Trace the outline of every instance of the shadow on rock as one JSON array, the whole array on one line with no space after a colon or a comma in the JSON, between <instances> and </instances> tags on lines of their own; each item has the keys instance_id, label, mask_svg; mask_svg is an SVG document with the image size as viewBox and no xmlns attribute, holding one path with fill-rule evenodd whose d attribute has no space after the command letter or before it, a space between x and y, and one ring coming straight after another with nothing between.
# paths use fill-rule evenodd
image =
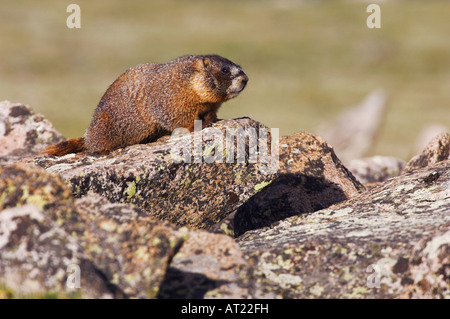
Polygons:
<instances>
[{"instance_id":1,"label":"shadow on rock","mask_svg":"<svg viewBox=\"0 0 450 319\"><path fill-rule=\"evenodd\" d=\"M251 198L236 211L233 221L234 235L237 237L249 230L260 228L267 227L279 221L291 216L309 213L320 210L347 199L345 193L336 185L322 178L315 177L296 173L298 174L284 174L280 176L269 186Z\"/></svg>"},{"instance_id":2,"label":"shadow on rock","mask_svg":"<svg viewBox=\"0 0 450 319\"><path fill-rule=\"evenodd\" d=\"M202 274L198 273L185 272L175 268L169 267L162 282L158 293L157 298L162 299L202 299L208 291L213 290L229 282L221 280L213 280Z\"/></svg>"}]
</instances>

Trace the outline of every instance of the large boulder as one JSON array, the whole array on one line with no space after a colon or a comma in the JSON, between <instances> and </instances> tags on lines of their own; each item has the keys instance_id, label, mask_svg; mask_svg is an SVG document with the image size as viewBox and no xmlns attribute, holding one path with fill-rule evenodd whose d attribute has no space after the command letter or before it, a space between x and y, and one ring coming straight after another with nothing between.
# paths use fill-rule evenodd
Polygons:
<instances>
[{"instance_id":1,"label":"large boulder","mask_svg":"<svg viewBox=\"0 0 450 319\"><path fill-rule=\"evenodd\" d=\"M181 298L198 297L219 298L228 297L243 298L270 297L274 295L265 293L262 286L251 279L252 268L244 258L237 244L228 236L180 228L149 216L147 212L132 204L113 203L103 196L93 193L74 199L69 188L61 177L56 174L47 172L43 169L22 164L0 166L0 278L0 296L11 297L51 297L114 298ZM76 278L75 270L79 276L78 288L71 285L71 280Z\"/></svg>"},{"instance_id":2,"label":"large boulder","mask_svg":"<svg viewBox=\"0 0 450 319\"><path fill-rule=\"evenodd\" d=\"M207 138L209 132L222 134L224 142L230 131L257 132L265 126L248 118L234 120L226 120L216 123L213 128L203 130L200 134L196 133L171 139L165 138L160 141L144 145L135 145L114 151L105 156L90 154L70 154L60 158L51 156L37 157L27 161L44 168L48 171L57 173L69 183L75 196L80 197L91 191L106 197L113 202L132 203L146 210L149 215L171 222L178 226L188 225L198 228L208 228L221 220L269 183L276 177L276 171L266 173L264 163L235 162L207 163L203 155L214 150L218 153L223 151L223 144L216 148L216 140ZM201 146L200 160L196 161L194 152L189 163L180 158L179 149L187 145ZM244 141L247 151L250 140L244 136ZM225 151L229 152L238 147L235 145ZM236 150L235 157L239 154Z\"/></svg>"},{"instance_id":3,"label":"large boulder","mask_svg":"<svg viewBox=\"0 0 450 319\"><path fill-rule=\"evenodd\" d=\"M84 252L78 241L65 231L46 215L46 213L33 204L24 205L2 210L0 212L0 298L37 298L60 297L109 298L118 297L117 292L114 288L108 285L103 276Z\"/></svg>"},{"instance_id":4,"label":"large boulder","mask_svg":"<svg viewBox=\"0 0 450 319\"><path fill-rule=\"evenodd\" d=\"M257 274L264 278L269 279L279 287L283 296L293 298L397 298L401 297L450 298L449 258L450 244L450 161L446 160L430 166L390 179L355 197L343 202L310 214L291 217L267 228L249 231L237 239L246 257L256 261Z\"/></svg>"},{"instance_id":5,"label":"large boulder","mask_svg":"<svg viewBox=\"0 0 450 319\"><path fill-rule=\"evenodd\" d=\"M239 236L249 230L268 226L278 221L291 216L311 213L356 196L365 189L344 166L335 154L333 148L322 138L306 132L297 132L289 136L280 137L279 164L278 175L273 181L241 206L218 227L235 236Z\"/></svg>"},{"instance_id":6,"label":"large boulder","mask_svg":"<svg viewBox=\"0 0 450 319\"><path fill-rule=\"evenodd\" d=\"M5 234L2 256L11 256L10 260L2 258L0 269L0 282L2 277L8 280L16 270L11 265L19 266L23 250L33 258L33 266L45 274L49 271L43 262L54 267L59 276L57 281L42 275L38 278L54 283L50 290L60 291L64 286L66 263L66 255L72 256L73 245L77 244L76 252L86 259L91 260L104 285L114 292L114 296L154 297L158 293L158 288L164 277L168 262L181 245L183 235L174 228L150 217L139 218L141 211L118 204L114 205L99 196L94 198L88 196L75 203L69 188L58 175L47 173L44 169L15 164L0 167L0 216L2 216L3 228L16 230ZM47 234L53 231L58 235L59 245ZM29 222L18 222L14 216L7 219L13 213ZM31 229L26 229L30 234L21 229L26 226ZM20 229L22 237L15 236ZM33 241L33 245L20 244ZM85 278L85 273L82 269L81 278ZM84 297L92 296L81 292ZM33 231L36 226L40 232ZM51 255L46 251L54 251ZM41 240L48 237L51 239Z\"/></svg>"}]
</instances>

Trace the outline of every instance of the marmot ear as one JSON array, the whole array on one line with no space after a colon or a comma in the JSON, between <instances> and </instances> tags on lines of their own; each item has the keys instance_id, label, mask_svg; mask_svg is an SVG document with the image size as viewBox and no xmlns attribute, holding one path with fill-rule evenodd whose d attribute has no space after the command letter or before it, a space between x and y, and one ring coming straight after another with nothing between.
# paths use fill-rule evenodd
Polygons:
<instances>
[{"instance_id":1,"label":"marmot ear","mask_svg":"<svg viewBox=\"0 0 450 319\"><path fill-rule=\"evenodd\" d=\"M204 57L203 60L203 64L204 68L208 70L211 66L211 62L209 58L208 57Z\"/></svg>"}]
</instances>

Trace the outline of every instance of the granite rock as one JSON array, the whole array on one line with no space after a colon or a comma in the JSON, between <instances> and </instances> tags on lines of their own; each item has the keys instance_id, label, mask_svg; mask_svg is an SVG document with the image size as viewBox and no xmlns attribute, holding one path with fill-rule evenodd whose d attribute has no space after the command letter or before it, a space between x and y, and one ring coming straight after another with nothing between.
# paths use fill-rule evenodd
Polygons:
<instances>
[{"instance_id":1,"label":"granite rock","mask_svg":"<svg viewBox=\"0 0 450 319\"><path fill-rule=\"evenodd\" d=\"M249 230L269 226L278 221L291 216L311 213L328 207L333 204L344 201L357 195L366 188L352 175L336 156L332 147L322 138L306 132L297 132L289 136L281 137L279 143L280 147L279 154L279 167L277 177L268 185L242 205L218 227L227 233L238 237Z\"/></svg>"},{"instance_id":2,"label":"granite rock","mask_svg":"<svg viewBox=\"0 0 450 319\"><path fill-rule=\"evenodd\" d=\"M45 146L62 141L63 137L43 115L37 113L29 106L18 103L12 103L8 101L0 101L0 164L12 163L24 157L38 154Z\"/></svg>"},{"instance_id":3,"label":"granite rock","mask_svg":"<svg viewBox=\"0 0 450 319\"><path fill-rule=\"evenodd\" d=\"M207 139L210 132L222 134L223 142L230 131L257 132L265 126L248 118L233 120L224 120L217 123L213 127L200 132L175 138L166 137L154 143L135 145L123 149L119 149L104 156L96 154L69 154L63 157L45 156L36 157L26 161L44 168L48 171L60 174L70 185L75 197L80 197L91 191L106 197L112 202L131 203L141 207L150 215L173 223L178 226L188 225L193 227L206 229L220 221L275 178L277 172L265 173L266 165L260 162L253 163L233 161L220 163L216 162L208 163L203 156L212 149L217 154L233 152L236 159L239 153L234 151L238 144L224 150L223 144L214 139ZM190 150L195 150L195 145L201 145L200 160L196 161L194 151L188 162L178 156L180 146L194 145ZM245 144L244 160L248 157L249 139L241 139ZM254 143L259 143L257 136Z\"/></svg>"},{"instance_id":4,"label":"granite rock","mask_svg":"<svg viewBox=\"0 0 450 319\"><path fill-rule=\"evenodd\" d=\"M247 258L257 260L256 271L262 278L267 278L282 288L282 296L289 298L394 298L409 297L450 298L450 282L448 260L448 252L450 248L450 161L446 160L383 182L361 194L343 202L310 214L290 217L270 227L249 231L236 239Z\"/></svg>"},{"instance_id":5,"label":"granite rock","mask_svg":"<svg viewBox=\"0 0 450 319\"><path fill-rule=\"evenodd\" d=\"M264 286L253 281L251 275L253 269L244 258L237 244L229 236L181 228L149 216L147 212L132 204L112 203L107 198L91 192L77 199L73 198L69 187L59 175L47 172L41 168L19 164L0 166L0 288L0 297L19 297L122 298L224 298L228 297L241 298L274 297L272 291L266 292ZM71 266L80 274L79 289L68 286L72 270Z\"/></svg>"},{"instance_id":6,"label":"granite rock","mask_svg":"<svg viewBox=\"0 0 450 319\"><path fill-rule=\"evenodd\" d=\"M26 205L0 210L0 298L23 297L31 298L66 297L75 298L79 297L90 298L110 298L117 297L117 291L105 281L103 276L94 265L77 241L60 227L41 210L31 203Z\"/></svg>"}]
</instances>

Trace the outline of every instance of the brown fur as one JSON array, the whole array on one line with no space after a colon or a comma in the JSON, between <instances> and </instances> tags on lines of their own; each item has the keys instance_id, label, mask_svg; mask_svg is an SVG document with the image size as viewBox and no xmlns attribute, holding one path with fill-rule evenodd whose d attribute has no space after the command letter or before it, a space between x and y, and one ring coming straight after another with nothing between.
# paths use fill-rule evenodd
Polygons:
<instances>
[{"instance_id":1,"label":"brown fur","mask_svg":"<svg viewBox=\"0 0 450 319\"><path fill-rule=\"evenodd\" d=\"M222 103L238 95L246 86L248 78L239 66L224 58L216 55L183 56L166 64L143 64L132 67L114 81L104 94L95 111L92 122L88 128L84 137L49 146L43 153L60 156L69 153L85 151L105 153L118 148L134 144L151 142L164 135L168 134L177 128L183 127L193 131L194 120L202 119L204 128L217 120L217 112Z\"/></svg>"}]
</instances>

